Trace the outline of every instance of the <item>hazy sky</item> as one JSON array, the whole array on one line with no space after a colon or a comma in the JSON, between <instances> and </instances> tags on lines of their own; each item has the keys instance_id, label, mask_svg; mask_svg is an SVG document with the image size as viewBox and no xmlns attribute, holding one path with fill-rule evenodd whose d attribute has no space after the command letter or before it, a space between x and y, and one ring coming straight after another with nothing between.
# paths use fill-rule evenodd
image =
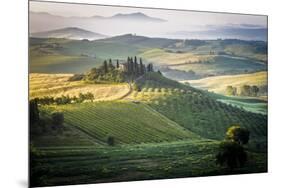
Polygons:
<instances>
[{"instance_id":1,"label":"hazy sky","mask_svg":"<svg viewBox=\"0 0 281 188\"><path fill-rule=\"evenodd\" d=\"M66 17L90 17L95 15L102 16L110 16L114 15L118 13L130 13L141 12L149 16L164 19L168 22L146 25L141 26L143 29L138 28L139 33L145 35L149 34L153 36L157 35L161 36L165 33L169 33L179 31L195 31L206 30L207 27L231 25L242 27L246 27L256 25L263 27L267 27L267 19L265 16L253 15L228 14L204 12L188 11L163 10L159 9L146 9L122 7L102 6L93 5L75 4L54 3L40 2L34 2L30 1L30 11L35 12L46 12L54 15L58 15ZM102 32L105 34L112 35L126 33L125 29L115 29L116 33L108 32L109 26L105 26L105 29L101 26L93 28L92 24L79 25L75 25L76 23L72 26L78 26L98 32ZM31 31L39 31L40 29L36 28L36 25L31 25ZM55 29L50 26L50 29Z\"/></svg>"}]
</instances>

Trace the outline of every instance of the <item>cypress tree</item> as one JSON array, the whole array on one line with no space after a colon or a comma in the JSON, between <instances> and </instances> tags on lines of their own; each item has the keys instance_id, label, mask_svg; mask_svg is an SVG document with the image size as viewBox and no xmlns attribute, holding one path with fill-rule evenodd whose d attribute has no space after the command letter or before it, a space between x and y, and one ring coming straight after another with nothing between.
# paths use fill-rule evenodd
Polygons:
<instances>
[{"instance_id":1,"label":"cypress tree","mask_svg":"<svg viewBox=\"0 0 281 188\"><path fill-rule=\"evenodd\" d=\"M144 74L144 70L142 60L142 58L140 58L139 62L140 60L140 74L143 75Z\"/></svg>"},{"instance_id":2,"label":"cypress tree","mask_svg":"<svg viewBox=\"0 0 281 188\"><path fill-rule=\"evenodd\" d=\"M113 60L109 59L108 69L111 71L112 70L115 68L113 64L112 65L112 61Z\"/></svg>"},{"instance_id":3,"label":"cypress tree","mask_svg":"<svg viewBox=\"0 0 281 188\"><path fill-rule=\"evenodd\" d=\"M104 72L107 73L108 71L107 61L105 59L104 64Z\"/></svg>"},{"instance_id":4,"label":"cypress tree","mask_svg":"<svg viewBox=\"0 0 281 188\"><path fill-rule=\"evenodd\" d=\"M150 64L148 64L147 67L147 72L150 72Z\"/></svg>"},{"instance_id":5,"label":"cypress tree","mask_svg":"<svg viewBox=\"0 0 281 188\"><path fill-rule=\"evenodd\" d=\"M134 59L130 58L130 74L133 74L134 72L134 65L133 60Z\"/></svg>"},{"instance_id":6,"label":"cypress tree","mask_svg":"<svg viewBox=\"0 0 281 188\"><path fill-rule=\"evenodd\" d=\"M119 68L119 60L117 58L116 67L118 70Z\"/></svg>"}]
</instances>

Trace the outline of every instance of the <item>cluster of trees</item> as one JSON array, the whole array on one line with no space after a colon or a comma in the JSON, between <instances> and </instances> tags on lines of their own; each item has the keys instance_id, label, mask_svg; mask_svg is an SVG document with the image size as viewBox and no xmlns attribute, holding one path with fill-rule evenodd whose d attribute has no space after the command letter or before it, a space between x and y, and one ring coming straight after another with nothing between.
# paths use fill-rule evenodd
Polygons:
<instances>
[{"instance_id":1,"label":"cluster of trees","mask_svg":"<svg viewBox=\"0 0 281 188\"><path fill-rule=\"evenodd\" d=\"M55 112L51 114L51 117L43 116L40 115L40 113L38 105L38 99L33 99L29 101L29 112L30 128L30 132L32 136L33 136L50 133L51 132L62 133L62 132L64 128L63 124L64 122L64 114L60 112Z\"/></svg>"},{"instance_id":2,"label":"cluster of trees","mask_svg":"<svg viewBox=\"0 0 281 188\"><path fill-rule=\"evenodd\" d=\"M94 95L92 93L88 92L86 93L79 93L79 96L77 97L75 96L71 97L67 95L67 96L62 95L61 97L55 97L57 98L46 96L42 98L36 98L36 100L39 104L46 105L54 104L58 105L74 103L81 103L85 101L93 101L94 99Z\"/></svg>"},{"instance_id":3,"label":"cluster of trees","mask_svg":"<svg viewBox=\"0 0 281 188\"><path fill-rule=\"evenodd\" d=\"M260 88L258 86L254 85L252 86L248 85L244 85L239 88L240 90L240 91L239 93L237 87L235 87L230 85L226 87L226 93L227 95L238 96L250 96L255 97L259 95Z\"/></svg>"},{"instance_id":4,"label":"cluster of trees","mask_svg":"<svg viewBox=\"0 0 281 188\"><path fill-rule=\"evenodd\" d=\"M138 76L143 75L146 71L151 72L153 71L153 67L152 64L148 64L147 68L144 64L143 65L142 58L139 59L139 64L137 59L136 55L133 59L133 57L129 57L127 58L127 62L124 64L122 65L124 66L123 71L128 75L132 75L137 77Z\"/></svg>"},{"instance_id":5,"label":"cluster of trees","mask_svg":"<svg viewBox=\"0 0 281 188\"><path fill-rule=\"evenodd\" d=\"M83 79L93 81L100 82L104 81L117 82L123 82L127 80L131 80L143 75L147 72L154 72L153 64L149 63L147 66L143 63L142 58L137 59L136 55L133 59L133 57L128 57L126 62L120 63L118 59L116 61L115 66L111 59L107 60L103 62L102 66L94 68L92 68L90 72L85 75ZM75 75L76 76L71 79L77 80L75 79L81 79L81 75Z\"/></svg>"},{"instance_id":6,"label":"cluster of trees","mask_svg":"<svg viewBox=\"0 0 281 188\"><path fill-rule=\"evenodd\" d=\"M237 126L233 126L228 129L226 133L226 140L222 142L221 143L220 145L218 154L216 156L216 163L222 166L226 166L231 169L242 167L244 166L248 158L247 153L244 148L243 145L247 144L249 141L250 131L245 128L241 128L238 124Z\"/></svg>"},{"instance_id":7,"label":"cluster of trees","mask_svg":"<svg viewBox=\"0 0 281 188\"><path fill-rule=\"evenodd\" d=\"M112 61L110 58L108 62L107 60L104 61L102 66L94 68L92 68L90 72L85 75L84 79L87 80L98 82L106 81L115 82L124 82L125 80L125 76L123 72L119 70L120 64L119 65L119 60L116 61L116 66L114 66Z\"/></svg>"}]
</instances>

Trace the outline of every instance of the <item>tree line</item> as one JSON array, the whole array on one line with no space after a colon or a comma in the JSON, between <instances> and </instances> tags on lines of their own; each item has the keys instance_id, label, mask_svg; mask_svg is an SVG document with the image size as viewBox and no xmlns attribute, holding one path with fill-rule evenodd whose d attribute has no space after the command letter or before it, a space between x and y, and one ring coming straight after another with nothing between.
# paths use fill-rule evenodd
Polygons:
<instances>
[{"instance_id":1,"label":"tree line","mask_svg":"<svg viewBox=\"0 0 281 188\"><path fill-rule=\"evenodd\" d=\"M36 98L37 103L43 105L48 105L53 104L60 105L74 103L81 103L85 101L93 101L95 99L93 94L89 92L85 93L79 93L78 97L75 96L71 97L68 95L63 95L60 97L54 97L46 96L42 98Z\"/></svg>"}]
</instances>

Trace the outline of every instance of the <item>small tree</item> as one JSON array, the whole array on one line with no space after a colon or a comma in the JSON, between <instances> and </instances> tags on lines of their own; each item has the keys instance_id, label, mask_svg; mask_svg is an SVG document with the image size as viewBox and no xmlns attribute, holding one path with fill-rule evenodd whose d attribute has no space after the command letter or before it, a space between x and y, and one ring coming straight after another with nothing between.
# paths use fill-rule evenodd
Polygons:
<instances>
[{"instance_id":1,"label":"small tree","mask_svg":"<svg viewBox=\"0 0 281 188\"><path fill-rule=\"evenodd\" d=\"M112 136L108 136L107 138L107 142L109 146L114 146L115 144L115 138Z\"/></svg>"},{"instance_id":2,"label":"small tree","mask_svg":"<svg viewBox=\"0 0 281 188\"><path fill-rule=\"evenodd\" d=\"M235 142L231 141L225 141L221 143L219 147L219 151L217 155L216 156L216 163L222 166L226 166L231 169L239 167L243 167L245 163L247 160L247 154L244 149L241 145Z\"/></svg>"},{"instance_id":3,"label":"small tree","mask_svg":"<svg viewBox=\"0 0 281 188\"><path fill-rule=\"evenodd\" d=\"M251 96L255 96L254 97L258 96L259 88L255 85L254 84L251 88Z\"/></svg>"},{"instance_id":4,"label":"small tree","mask_svg":"<svg viewBox=\"0 0 281 188\"><path fill-rule=\"evenodd\" d=\"M64 121L64 117L63 113L59 112L54 112L53 114L52 112L51 118L52 116L53 129L58 130L62 130Z\"/></svg>"},{"instance_id":5,"label":"small tree","mask_svg":"<svg viewBox=\"0 0 281 188\"><path fill-rule=\"evenodd\" d=\"M236 142L241 145L246 144L248 143L250 134L249 130L245 129L247 128L242 128L238 125L234 125L236 126L232 126L229 128L228 129L226 133L226 137L228 140L232 140L232 141Z\"/></svg>"},{"instance_id":6,"label":"small tree","mask_svg":"<svg viewBox=\"0 0 281 188\"><path fill-rule=\"evenodd\" d=\"M115 69L115 68L113 64L111 59L109 59L108 67L108 71L111 71Z\"/></svg>"},{"instance_id":7,"label":"small tree","mask_svg":"<svg viewBox=\"0 0 281 188\"><path fill-rule=\"evenodd\" d=\"M227 86L226 89L226 95L233 95L233 96L237 95L237 88L232 86Z\"/></svg>"},{"instance_id":8,"label":"small tree","mask_svg":"<svg viewBox=\"0 0 281 188\"><path fill-rule=\"evenodd\" d=\"M251 86L247 85L243 85L240 90L240 95L243 96L251 96Z\"/></svg>"}]
</instances>

